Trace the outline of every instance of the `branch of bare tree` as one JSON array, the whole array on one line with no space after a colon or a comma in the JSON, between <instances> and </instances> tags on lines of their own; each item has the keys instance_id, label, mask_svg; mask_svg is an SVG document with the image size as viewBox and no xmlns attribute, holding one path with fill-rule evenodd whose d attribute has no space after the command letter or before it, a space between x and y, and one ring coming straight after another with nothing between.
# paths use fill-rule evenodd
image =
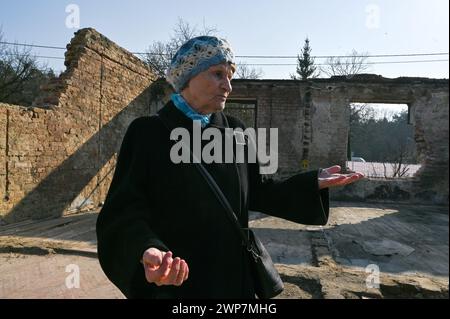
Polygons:
<instances>
[{"instance_id":1,"label":"branch of bare tree","mask_svg":"<svg viewBox=\"0 0 450 319\"><path fill-rule=\"evenodd\" d=\"M173 57L181 45L190 39L194 37L202 35L213 36L217 36L218 32L217 28L208 26L204 22L201 29L198 29L197 26L192 26L181 18L179 18L177 24L173 30L173 34L168 41L157 41L152 43L143 58L144 62L148 63L149 69L160 77L164 77ZM238 78L255 79L262 77L263 73L261 69L250 68L244 63L237 66L236 74Z\"/></svg>"},{"instance_id":2,"label":"branch of bare tree","mask_svg":"<svg viewBox=\"0 0 450 319\"><path fill-rule=\"evenodd\" d=\"M333 76L345 76L350 78L357 74L363 73L371 68L366 63L369 53L367 52L360 53L353 49L352 51L348 56L343 58L339 57L331 57L326 60L325 65L320 68L321 71L330 77Z\"/></svg>"}]
</instances>

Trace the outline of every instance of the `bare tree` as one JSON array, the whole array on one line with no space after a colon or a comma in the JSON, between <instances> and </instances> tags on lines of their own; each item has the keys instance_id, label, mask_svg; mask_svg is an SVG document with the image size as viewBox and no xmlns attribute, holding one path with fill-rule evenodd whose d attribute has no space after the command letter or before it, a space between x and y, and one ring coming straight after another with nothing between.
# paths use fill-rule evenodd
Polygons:
<instances>
[{"instance_id":1,"label":"bare tree","mask_svg":"<svg viewBox=\"0 0 450 319\"><path fill-rule=\"evenodd\" d=\"M0 101L7 103L26 105L30 105L39 92L40 86L50 77L54 77L53 71L44 66L39 66L36 59L31 53L30 48L20 48L15 45L9 45L0 43ZM2 31L0 28L0 42L5 42Z\"/></svg>"},{"instance_id":2,"label":"bare tree","mask_svg":"<svg viewBox=\"0 0 450 319\"><path fill-rule=\"evenodd\" d=\"M213 36L217 36L218 30L214 27L206 26L205 22L200 30L196 26L192 26L181 18L179 18L177 24L173 30L173 34L169 40L165 42L163 41L157 41L151 44L149 48L143 57L144 61L148 64L151 70L160 77L165 77L165 73L169 66L173 57L182 44L194 37L202 35ZM263 74L262 70L258 69L250 68L245 63L237 66L237 70L236 73L239 78L254 79L260 78Z\"/></svg>"},{"instance_id":3,"label":"bare tree","mask_svg":"<svg viewBox=\"0 0 450 319\"><path fill-rule=\"evenodd\" d=\"M366 103L351 103L350 106L350 125L353 125L359 122L364 122L374 118L376 113L375 109L368 104Z\"/></svg>"},{"instance_id":4,"label":"bare tree","mask_svg":"<svg viewBox=\"0 0 450 319\"><path fill-rule=\"evenodd\" d=\"M397 177L399 178L406 177L406 175L409 170L410 169L408 164L404 164L400 162L398 163L392 163L393 172L393 176L394 178Z\"/></svg>"},{"instance_id":5,"label":"bare tree","mask_svg":"<svg viewBox=\"0 0 450 319\"><path fill-rule=\"evenodd\" d=\"M144 60L148 65L152 72L156 74L161 77L164 77L165 72L169 66L173 54L171 49L168 43L164 43L160 41L157 41L152 44L144 56Z\"/></svg>"},{"instance_id":6,"label":"bare tree","mask_svg":"<svg viewBox=\"0 0 450 319\"><path fill-rule=\"evenodd\" d=\"M30 58L30 50L19 50L16 45L10 48L5 44L0 44L0 101L6 101L11 94L19 88L24 81L28 78L35 62ZM4 41L2 30L0 28L0 42Z\"/></svg>"},{"instance_id":7,"label":"bare tree","mask_svg":"<svg viewBox=\"0 0 450 319\"><path fill-rule=\"evenodd\" d=\"M380 175L378 173L374 163L371 163L372 169L372 173L373 175L369 177L380 177ZM384 173L385 178L387 175L387 170L385 164L383 162Z\"/></svg>"},{"instance_id":8,"label":"bare tree","mask_svg":"<svg viewBox=\"0 0 450 319\"><path fill-rule=\"evenodd\" d=\"M196 26L192 26L181 18L179 18L177 24L173 30L173 34L168 42L158 41L151 44L144 57L144 61L149 65L150 69L161 77L164 77L166 71L170 64L173 57L181 45L190 39L197 36L204 35L216 35L218 31L216 28L208 27L204 24L200 32Z\"/></svg>"},{"instance_id":9,"label":"bare tree","mask_svg":"<svg viewBox=\"0 0 450 319\"><path fill-rule=\"evenodd\" d=\"M261 79L264 74L261 68L255 69L257 68L251 68L245 63L239 63L236 70L235 77L239 79Z\"/></svg>"},{"instance_id":10,"label":"bare tree","mask_svg":"<svg viewBox=\"0 0 450 319\"><path fill-rule=\"evenodd\" d=\"M345 57L331 57L326 60L324 64L326 64L319 69L324 73L330 77L333 76L346 76L350 78L357 74L363 73L371 68L367 63L368 56L368 52L360 53L355 50L351 50L353 51Z\"/></svg>"},{"instance_id":11,"label":"bare tree","mask_svg":"<svg viewBox=\"0 0 450 319\"><path fill-rule=\"evenodd\" d=\"M398 148L396 152L393 157L393 160L391 161L392 175L393 178L400 178L405 177L405 176L409 170L409 164L405 163L405 158L406 160L408 154L407 146L405 142L401 142L400 144L399 142Z\"/></svg>"}]
</instances>

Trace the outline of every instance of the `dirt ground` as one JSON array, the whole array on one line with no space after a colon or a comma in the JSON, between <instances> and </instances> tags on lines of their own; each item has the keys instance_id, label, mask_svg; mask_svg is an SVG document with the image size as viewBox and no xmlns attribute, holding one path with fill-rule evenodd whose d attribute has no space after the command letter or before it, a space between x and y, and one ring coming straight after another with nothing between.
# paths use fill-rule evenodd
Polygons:
<instances>
[{"instance_id":1,"label":"dirt ground","mask_svg":"<svg viewBox=\"0 0 450 319\"><path fill-rule=\"evenodd\" d=\"M448 290L448 208L387 205L375 205L348 203L333 203L329 223L325 226L305 226L257 213L252 214L250 223L270 253L285 285L285 290L275 298L290 299L351 299L408 298L417 299L430 298L449 299ZM0 298L125 298L118 289L110 283L102 271L97 259L95 236L95 212L39 222L28 222L0 227ZM75 266L79 274L79 286L67 285ZM376 265L378 272L368 271L368 267Z\"/></svg>"},{"instance_id":2,"label":"dirt ground","mask_svg":"<svg viewBox=\"0 0 450 319\"><path fill-rule=\"evenodd\" d=\"M367 288L366 283L367 273L343 269L334 265L315 267L288 267L281 264L278 268L285 285L285 290L275 298L288 299L449 299L448 283L443 280L430 279L425 277L409 276L394 276L385 274L381 276L379 288Z\"/></svg>"}]
</instances>

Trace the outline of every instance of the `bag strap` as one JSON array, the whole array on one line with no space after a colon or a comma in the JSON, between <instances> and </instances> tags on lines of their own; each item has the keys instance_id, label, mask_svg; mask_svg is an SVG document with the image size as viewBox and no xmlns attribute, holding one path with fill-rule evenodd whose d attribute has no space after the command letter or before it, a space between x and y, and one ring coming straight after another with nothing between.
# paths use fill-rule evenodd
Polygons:
<instances>
[{"instance_id":1,"label":"bag strap","mask_svg":"<svg viewBox=\"0 0 450 319\"><path fill-rule=\"evenodd\" d=\"M244 230L241 226L238 219L231 206L229 202L218 185L214 179L211 175L202 164L200 160L196 158L191 149L187 147L181 139L182 146L189 149L190 153L195 160L193 160L193 164L202 176L206 181L208 185L213 192L216 197L225 210L228 218L234 226L239 233L243 242L250 253L260 255L255 251L251 242L249 241L248 236ZM157 114L158 117L167 129L171 132L171 125L168 120Z\"/></svg>"}]
</instances>

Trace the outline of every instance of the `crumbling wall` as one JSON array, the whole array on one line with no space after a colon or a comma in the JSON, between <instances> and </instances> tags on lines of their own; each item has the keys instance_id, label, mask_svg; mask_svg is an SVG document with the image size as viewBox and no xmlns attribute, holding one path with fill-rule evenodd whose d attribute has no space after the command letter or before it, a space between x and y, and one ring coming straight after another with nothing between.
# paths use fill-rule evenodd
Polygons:
<instances>
[{"instance_id":1,"label":"crumbling wall","mask_svg":"<svg viewBox=\"0 0 450 319\"><path fill-rule=\"evenodd\" d=\"M59 78L46 86L31 108L0 103L0 222L10 222L33 218L56 216L101 205L109 188L116 161L116 156L126 128L134 118L152 113L161 107L171 91L166 84L150 85L157 79L140 60L92 29L83 29L77 32L67 48L65 65L67 69ZM349 104L353 102L388 103L407 103L410 107L411 121L416 133L415 138L423 166L414 178L400 181L376 181L368 180L332 191L334 199L369 200L389 200L428 203L448 204L448 80L407 78L389 79L368 75L346 78L316 79L312 81L274 80L234 80L231 99L256 101L256 127L261 128L279 128L279 168L276 178L282 178L303 170L337 164L345 167L349 126Z\"/></svg>"},{"instance_id":2,"label":"crumbling wall","mask_svg":"<svg viewBox=\"0 0 450 319\"><path fill-rule=\"evenodd\" d=\"M436 198L440 202L448 202L449 186L449 105L448 83L447 85L447 91L437 88L424 88L418 91L418 95L411 105L412 113L412 121L415 126L415 140L423 165L417 174L418 180L414 181L415 195L417 199L427 202Z\"/></svg>"},{"instance_id":3,"label":"crumbling wall","mask_svg":"<svg viewBox=\"0 0 450 319\"><path fill-rule=\"evenodd\" d=\"M415 139L423 167L413 178L401 180L367 180L341 188L333 189L332 194L333 199L387 201L402 201L433 204L448 204L448 166L449 88L447 79L407 78L388 79L373 75L360 75L352 78L342 77L333 77L329 79L316 79L309 81L277 80L233 80L233 93L229 100L250 99L257 101L257 127L279 128L279 170L274 178L283 178L306 169L310 169L338 164L345 168L347 153L347 141L349 130L349 105L354 102L369 103L394 103L409 104L411 123L415 128Z\"/></svg>"},{"instance_id":4,"label":"crumbling wall","mask_svg":"<svg viewBox=\"0 0 450 319\"><path fill-rule=\"evenodd\" d=\"M65 64L67 69L60 77L44 88L42 94L35 102L32 108L0 104L0 216L6 223L31 218L40 218L65 214L75 210L91 208L100 205L106 195L112 176L116 155L126 128L134 118L149 114L149 94L147 89L156 78L139 59L92 29L83 29L77 32L67 48Z\"/></svg>"},{"instance_id":5,"label":"crumbling wall","mask_svg":"<svg viewBox=\"0 0 450 319\"><path fill-rule=\"evenodd\" d=\"M229 101L243 99L253 99L257 101L256 124L258 128L278 128L279 136L279 167L276 177L281 178L291 175L302 170L326 166L331 162L344 165L346 158L346 150L349 112L346 106L348 102L345 94L329 90L326 86L306 82L285 80L233 80L233 90Z\"/></svg>"}]
</instances>

